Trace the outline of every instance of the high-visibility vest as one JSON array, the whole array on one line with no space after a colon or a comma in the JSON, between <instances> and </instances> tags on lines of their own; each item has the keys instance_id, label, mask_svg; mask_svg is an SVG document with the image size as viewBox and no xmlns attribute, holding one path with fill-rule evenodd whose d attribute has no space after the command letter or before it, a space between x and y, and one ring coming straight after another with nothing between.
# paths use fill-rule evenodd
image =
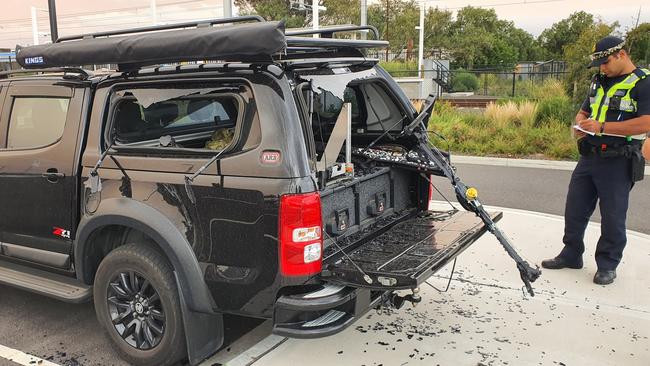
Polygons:
<instances>
[{"instance_id":1,"label":"high-visibility vest","mask_svg":"<svg viewBox=\"0 0 650 366\"><path fill-rule=\"evenodd\" d=\"M637 68L623 80L610 87L606 93L600 82L596 78L592 83L590 90L590 100L591 114L590 118L601 123L608 122L622 121L637 117L637 101L631 97L631 92L638 82L650 75L650 70ZM617 118L613 119L606 120L608 112L618 112ZM633 139L642 140L646 137L645 133L640 135L630 136Z\"/></svg>"}]
</instances>

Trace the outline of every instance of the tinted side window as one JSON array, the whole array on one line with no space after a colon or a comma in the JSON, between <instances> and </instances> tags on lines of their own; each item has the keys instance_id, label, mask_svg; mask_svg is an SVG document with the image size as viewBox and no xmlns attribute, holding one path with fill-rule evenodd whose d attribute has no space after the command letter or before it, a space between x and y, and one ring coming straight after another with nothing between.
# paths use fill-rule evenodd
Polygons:
<instances>
[{"instance_id":1,"label":"tinted side window","mask_svg":"<svg viewBox=\"0 0 650 366\"><path fill-rule=\"evenodd\" d=\"M8 149L17 149L41 147L49 145L57 141L62 137L69 104L69 98L43 97L16 97L14 99L10 117L7 146Z\"/></svg>"}]
</instances>

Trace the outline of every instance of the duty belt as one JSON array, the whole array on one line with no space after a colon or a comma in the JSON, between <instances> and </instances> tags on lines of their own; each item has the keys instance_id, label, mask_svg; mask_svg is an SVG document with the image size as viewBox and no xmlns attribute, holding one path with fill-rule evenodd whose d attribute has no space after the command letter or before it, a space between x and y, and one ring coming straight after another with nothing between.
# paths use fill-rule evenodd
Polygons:
<instances>
[{"instance_id":1,"label":"duty belt","mask_svg":"<svg viewBox=\"0 0 650 366\"><path fill-rule=\"evenodd\" d=\"M594 156L596 155L603 158L624 157L629 159L641 157L641 143L633 142L625 144L612 145L604 144L595 145L584 139L578 141L579 152L583 156Z\"/></svg>"}]
</instances>

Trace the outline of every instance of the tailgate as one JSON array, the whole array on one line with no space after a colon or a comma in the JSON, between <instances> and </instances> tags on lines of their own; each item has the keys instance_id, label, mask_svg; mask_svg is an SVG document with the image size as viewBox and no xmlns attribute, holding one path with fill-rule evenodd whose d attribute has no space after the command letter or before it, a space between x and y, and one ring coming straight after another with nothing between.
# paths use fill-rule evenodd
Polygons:
<instances>
[{"instance_id":1,"label":"tailgate","mask_svg":"<svg viewBox=\"0 0 650 366\"><path fill-rule=\"evenodd\" d=\"M344 248L329 255L324 259L322 277L329 282L355 287L384 290L412 289L418 286L473 243L488 230L481 220L473 213L465 211L449 212L440 212L430 211L414 217L407 218L382 230L377 230L381 234L344 246L340 245L334 246ZM502 217L502 212L490 213L495 222ZM364 273L370 277L371 283L364 280Z\"/></svg>"}]
</instances>

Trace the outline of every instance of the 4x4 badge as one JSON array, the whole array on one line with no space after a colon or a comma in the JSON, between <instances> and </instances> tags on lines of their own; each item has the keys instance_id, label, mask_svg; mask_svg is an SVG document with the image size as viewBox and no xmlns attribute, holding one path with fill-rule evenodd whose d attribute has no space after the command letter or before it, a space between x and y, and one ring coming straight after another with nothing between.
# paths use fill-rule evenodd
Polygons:
<instances>
[{"instance_id":1,"label":"4x4 badge","mask_svg":"<svg viewBox=\"0 0 650 366\"><path fill-rule=\"evenodd\" d=\"M70 234L71 236L70 230L66 230L58 227L53 227L53 235L55 235L63 238L70 239Z\"/></svg>"}]
</instances>

